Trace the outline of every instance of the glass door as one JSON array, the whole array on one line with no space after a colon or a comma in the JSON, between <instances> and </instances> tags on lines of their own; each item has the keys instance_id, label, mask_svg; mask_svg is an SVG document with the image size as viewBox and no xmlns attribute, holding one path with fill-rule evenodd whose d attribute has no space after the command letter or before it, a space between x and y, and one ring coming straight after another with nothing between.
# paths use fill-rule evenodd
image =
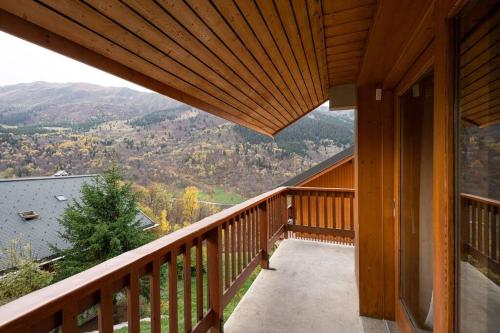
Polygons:
<instances>
[{"instance_id":1,"label":"glass door","mask_svg":"<svg viewBox=\"0 0 500 333\"><path fill-rule=\"evenodd\" d=\"M433 101L434 93L433 75L431 71L425 75L404 94L399 98L400 108L400 234L400 297L407 314L415 328L420 331L432 331L433 322L432 309L433 296L432 279L432 217L433 133Z\"/></svg>"}]
</instances>

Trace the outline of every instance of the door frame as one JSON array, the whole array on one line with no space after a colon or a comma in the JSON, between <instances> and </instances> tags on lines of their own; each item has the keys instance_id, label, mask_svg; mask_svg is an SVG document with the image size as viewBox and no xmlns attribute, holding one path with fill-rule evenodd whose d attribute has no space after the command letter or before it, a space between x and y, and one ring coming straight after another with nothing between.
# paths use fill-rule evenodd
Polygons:
<instances>
[{"instance_id":1,"label":"door frame","mask_svg":"<svg viewBox=\"0 0 500 333\"><path fill-rule=\"evenodd\" d=\"M434 43L431 41L402 78L394 90L394 223L395 271L395 315L398 328L401 332L413 332L415 328L400 297L400 209L401 198L400 195L400 150L401 146L400 127L400 97L427 72L434 67Z\"/></svg>"}]
</instances>

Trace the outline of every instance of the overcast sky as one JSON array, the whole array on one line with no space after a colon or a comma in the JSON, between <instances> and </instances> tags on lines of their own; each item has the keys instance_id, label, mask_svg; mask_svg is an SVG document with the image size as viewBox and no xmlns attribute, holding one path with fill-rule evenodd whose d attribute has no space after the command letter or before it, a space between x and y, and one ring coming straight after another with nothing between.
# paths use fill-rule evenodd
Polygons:
<instances>
[{"instance_id":1,"label":"overcast sky","mask_svg":"<svg viewBox=\"0 0 500 333\"><path fill-rule=\"evenodd\" d=\"M5 33L0 32L0 85L7 85L38 81L42 81L62 83L71 82L84 82L96 84L104 86L114 86L127 87L138 90L144 91L148 90L132 83L74 60Z\"/></svg>"}]
</instances>

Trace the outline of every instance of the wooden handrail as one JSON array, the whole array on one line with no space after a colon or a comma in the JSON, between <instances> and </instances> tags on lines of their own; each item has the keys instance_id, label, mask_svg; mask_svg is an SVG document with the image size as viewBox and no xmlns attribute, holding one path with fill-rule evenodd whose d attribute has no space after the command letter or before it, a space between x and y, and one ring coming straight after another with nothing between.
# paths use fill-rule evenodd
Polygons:
<instances>
[{"instance_id":1,"label":"wooden handrail","mask_svg":"<svg viewBox=\"0 0 500 333\"><path fill-rule=\"evenodd\" d=\"M461 193L460 196L465 199L469 199L473 201L479 202L494 206L500 207L500 201L488 198L470 194L466 193Z\"/></svg>"},{"instance_id":2,"label":"wooden handrail","mask_svg":"<svg viewBox=\"0 0 500 333\"><path fill-rule=\"evenodd\" d=\"M60 326L67 332L76 332L77 314L99 303L99 326L101 331L106 332L112 329L112 294L125 289L127 293L129 331L136 332L139 328L139 278L148 276L150 280L151 300L151 319L153 331L158 333L161 327L160 304L160 270L163 264L169 270L169 326L171 332L177 332L177 256L182 256L185 266L182 272L185 281L191 281L191 251L195 250L196 284L195 291L185 282L185 300L190 300L192 291L196 296L196 325L192 328L192 332L220 331L224 306L229 302L259 263L268 269L268 254L273 244L284 234L288 234L287 198L296 193L319 193L326 196L336 193L346 198L354 198L354 191L349 189L290 188L279 187L220 212L138 248L127 252L71 277L27 295L0 307L0 332L46 332ZM208 265L208 282L209 304L207 311L203 313L203 278L202 257L205 252ZM183 318L191 323L191 311Z\"/></svg>"}]
</instances>

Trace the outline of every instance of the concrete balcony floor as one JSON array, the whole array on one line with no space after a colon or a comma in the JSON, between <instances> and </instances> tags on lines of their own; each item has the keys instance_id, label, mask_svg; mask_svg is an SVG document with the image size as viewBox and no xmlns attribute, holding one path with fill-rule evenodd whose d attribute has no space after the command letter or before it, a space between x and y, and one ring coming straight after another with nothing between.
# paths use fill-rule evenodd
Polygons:
<instances>
[{"instance_id":1,"label":"concrete balcony floor","mask_svg":"<svg viewBox=\"0 0 500 333\"><path fill-rule=\"evenodd\" d=\"M270 270L263 270L256 279L225 324L224 332L229 333L284 332L288 333L299 332L331 333L368 332L386 332L386 324L382 321L359 316L358 293L355 278L355 268L354 247L301 240L290 239L282 241L270 260Z\"/></svg>"}]
</instances>

